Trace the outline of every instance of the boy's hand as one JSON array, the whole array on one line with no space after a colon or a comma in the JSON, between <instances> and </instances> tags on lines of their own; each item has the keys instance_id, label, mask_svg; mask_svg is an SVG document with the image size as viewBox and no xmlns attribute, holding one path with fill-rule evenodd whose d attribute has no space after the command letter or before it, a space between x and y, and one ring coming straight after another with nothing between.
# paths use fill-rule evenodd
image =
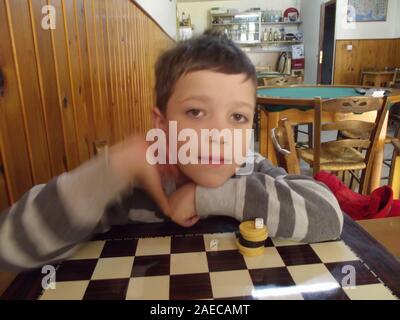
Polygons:
<instances>
[{"instance_id":1,"label":"boy's hand","mask_svg":"<svg viewBox=\"0 0 400 320\"><path fill-rule=\"evenodd\" d=\"M196 224L199 220L195 207L195 198L196 184L190 183L183 186L170 195L169 199L169 203L171 212L170 217L174 222L184 227L191 227Z\"/></svg>"},{"instance_id":2,"label":"boy's hand","mask_svg":"<svg viewBox=\"0 0 400 320\"><path fill-rule=\"evenodd\" d=\"M149 144L146 142L144 137L136 136L125 141L118 145L111 148L109 157L110 161L110 166L117 176L125 180L129 183L134 182L139 185L151 195L153 199L162 211L168 216L170 215L170 206L166 195L163 189L162 184L161 177L157 166L149 164L146 158L146 154Z\"/></svg>"}]
</instances>

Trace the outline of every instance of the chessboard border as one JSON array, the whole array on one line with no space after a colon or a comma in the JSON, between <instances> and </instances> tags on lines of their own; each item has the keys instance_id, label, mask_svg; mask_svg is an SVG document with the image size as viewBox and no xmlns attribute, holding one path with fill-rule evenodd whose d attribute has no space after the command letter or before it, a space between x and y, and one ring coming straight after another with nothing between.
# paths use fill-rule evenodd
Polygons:
<instances>
[{"instance_id":1,"label":"chessboard border","mask_svg":"<svg viewBox=\"0 0 400 320\"><path fill-rule=\"evenodd\" d=\"M366 231L349 217L345 213L344 218L344 229L341 238L359 258L363 263L367 265L370 269L396 297L400 297L400 262ZM190 236L217 233L224 233L237 232L239 223L235 219L224 217L213 217L201 221L195 226L189 229L180 227L171 222L152 224L132 224L124 226L113 227L109 232L95 236L93 240L106 240L110 241L127 239L172 236L176 237L183 236ZM0 298L0 300L35 300L41 295L42 291L41 282L42 276L39 270L35 270L18 275L17 277ZM31 285L26 286L27 282Z\"/></svg>"}]
</instances>

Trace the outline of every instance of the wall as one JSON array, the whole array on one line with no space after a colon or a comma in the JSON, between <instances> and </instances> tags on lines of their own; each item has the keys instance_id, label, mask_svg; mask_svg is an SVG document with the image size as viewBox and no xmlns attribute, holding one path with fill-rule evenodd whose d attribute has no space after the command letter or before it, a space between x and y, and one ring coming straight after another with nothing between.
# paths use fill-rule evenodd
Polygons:
<instances>
[{"instance_id":1,"label":"wall","mask_svg":"<svg viewBox=\"0 0 400 320\"><path fill-rule=\"evenodd\" d=\"M397 25L399 24L400 5L398 0L389 0L388 4L387 21L383 22L370 22L348 23L347 20L347 8L348 0L337 0L337 10L336 33L336 40L349 39L386 39L399 37L399 33L396 34Z\"/></svg>"},{"instance_id":2,"label":"wall","mask_svg":"<svg viewBox=\"0 0 400 320\"><path fill-rule=\"evenodd\" d=\"M366 22L351 24L347 24L347 6L348 0L337 0L337 13L335 37L336 40L381 39L393 39L393 40L373 42L367 41L336 41L336 48L334 82L336 84L358 84L360 77L362 67L366 66L375 65L382 68L393 65L400 65L400 62L396 62L396 57L400 56L393 51L399 43L394 38L400 38L400 20L397 16L400 11L400 1L396 0L389 0L388 7L388 16L386 22ZM303 0L301 3L301 8L303 24L301 27L304 32L305 51L306 57L305 82L312 84L317 82L317 71L319 51L319 34L320 12L320 5L329 0ZM353 52L348 52L345 45L354 43L354 48ZM363 58L363 53L367 53L368 58ZM381 56L386 57L382 59Z\"/></svg>"},{"instance_id":3,"label":"wall","mask_svg":"<svg viewBox=\"0 0 400 320\"><path fill-rule=\"evenodd\" d=\"M301 3L301 11L303 24L301 25L301 29L304 35L305 55L305 77L304 82L308 84L315 84L317 81L317 71L319 56L319 35L320 13L320 5L326 0L302 0Z\"/></svg>"},{"instance_id":4,"label":"wall","mask_svg":"<svg viewBox=\"0 0 400 320\"><path fill-rule=\"evenodd\" d=\"M178 14L180 18L184 11L186 15L190 14L192 22L195 26L194 34L201 34L209 25L209 10L213 7L220 7L235 8L240 11L244 11L252 8L259 7L263 10L268 9L279 10L283 11L289 7L295 7L300 8L300 0L284 0L280 1L272 0L249 0L243 1L236 0L234 1L192 1L178 2Z\"/></svg>"},{"instance_id":5,"label":"wall","mask_svg":"<svg viewBox=\"0 0 400 320\"><path fill-rule=\"evenodd\" d=\"M336 45L335 70L334 75L334 84L359 85L360 83L361 73L363 68L370 67L382 70L386 67L392 68L400 65L400 39L383 39L379 40L337 40ZM347 45L352 45L354 50L350 51L347 50Z\"/></svg>"},{"instance_id":6,"label":"wall","mask_svg":"<svg viewBox=\"0 0 400 320\"><path fill-rule=\"evenodd\" d=\"M177 29L176 0L134 0L162 27L163 31L164 29L172 38L176 39L177 35Z\"/></svg>"},{"instance_id":7,"label":"wall","mask_svg":"<svg viewBox=\"0 0 400 320\"><path fill-rule=\"evenodd\" d=\"M398 18L396 19L395 32L395 38L400 38L400 19ZM400 11L400 1L395 2L397 3L397 7L396 12L399 13Z\"/></svg>"},{"instance_id":8,"label":"wall","mask_svg":"<svg viewBox=\"0 0 400 320\"><path fill-rule=\"evenodd\" d=\"M151 127L151 109L154 105L154 79L153 66L160 52L173 45L174 41L159 28L145 13L130 0L67 0L49 0L50 4L56 6L56 30L45 30L41 28L42 6L47 4L48 0L0 0L0 67L5 77L4 91L0 95L0 157L3 163L9 200L13 202L34 185L46 182L56 175L76 167L93 155L93 144L102 140L112 145L136 132L144 132Z\"/></svg>"},{"instance_id":9,"label":"wall","mask_svg":"<svg viewBox=\"0 0 400 320\"><path fill-rule=\"evenodd\" d=\"M337 0L337 7L336 36L336 50L334 80L334 84L360 84L362 69L366 67L371 67L379 69L400 66L400 44L399 21L398 16L400 12L400 1L396 0L389 0L388 5L387 20L384 22L369 22L347 23L347 0ZM347 51L347 45L353 45L353 50Z\"/></svg>"}]
</instances>

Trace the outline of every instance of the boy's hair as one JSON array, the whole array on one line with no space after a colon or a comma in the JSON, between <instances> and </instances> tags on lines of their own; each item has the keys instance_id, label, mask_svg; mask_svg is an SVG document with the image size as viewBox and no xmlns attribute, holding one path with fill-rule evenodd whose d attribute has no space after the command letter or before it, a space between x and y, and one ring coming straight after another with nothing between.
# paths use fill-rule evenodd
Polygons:
<instances>
[{"instance_id":1,"label":"boy's hair","mask_svg":"<svg viewBox=\"0 0 400 320\"><path fill-rule=\"evenodd\" d=\"M202 35L195 38L179 42L177 46L161 55L156 64L156 87L157 107L164 113L175 86L180 77L191 72L205 70L211 70L222 73L231 75L242 74L246 74L246 80L251 79L256 87L257 83L256 71L254 66L246 54L223 33L209 29Z\"/></svg>"}]
</instances>

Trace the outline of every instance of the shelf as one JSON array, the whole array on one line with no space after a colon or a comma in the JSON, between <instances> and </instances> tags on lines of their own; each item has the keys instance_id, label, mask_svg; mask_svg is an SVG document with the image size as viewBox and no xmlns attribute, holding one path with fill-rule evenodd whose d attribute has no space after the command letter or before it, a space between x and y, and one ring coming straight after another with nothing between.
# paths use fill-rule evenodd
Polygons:
<instances>
[{"instance_id":1,"label":"shelf","mask_svg":"<svg viewBox=\"0 0 400 320\"><path fill-rule=\"evenodd\" d=\"M238 14L240 13L234 13L236 14L230 13L221 13L215 14L211 13L209 14L213 17L233 17Z\"/></svg>"},{"instance_id":2,"label":"shelf","mask_svg":"<svg viewBox=\"0 0 400 320\"><path fill-rule=\"evenodd\" d=\"M304 42L302 41L294 41L288 40L286 41L262 41L261 44L271 45L274 44L301 44Z\"/></svg>"},{"instance_id":3,"label":"shelf","mask_svg":"<svg viewBox=\"0 0 400 320\"><path fill-rule=\"evenodd\" d=\"M212 26L228 26L235 25L239 25L239 23L219 23L217 24L212 24Z\"/></svg>"},{"instance_id":4,"label":"shelf","mask_svg":"<svg viewBox=\"0 0 400 320\"><path fill-rule=\"evenodd\" d=\"M288 52L292 52L290 48L290 50L276 49L277 50L266 49L258 47L242 47L242 49L244 52L253 53L275 53Z\"/></svg>"},{"instance_id":5,"label":"shelf","mask_svg":"<svg viewBox=\"0 0 400 320\"><path fill-rule=\"evenodd\" d=\"M265 25L298 25L302 24L302 21L297 21L295 22L263 22L260 24Z\"/></svg>"}]
</instances>

